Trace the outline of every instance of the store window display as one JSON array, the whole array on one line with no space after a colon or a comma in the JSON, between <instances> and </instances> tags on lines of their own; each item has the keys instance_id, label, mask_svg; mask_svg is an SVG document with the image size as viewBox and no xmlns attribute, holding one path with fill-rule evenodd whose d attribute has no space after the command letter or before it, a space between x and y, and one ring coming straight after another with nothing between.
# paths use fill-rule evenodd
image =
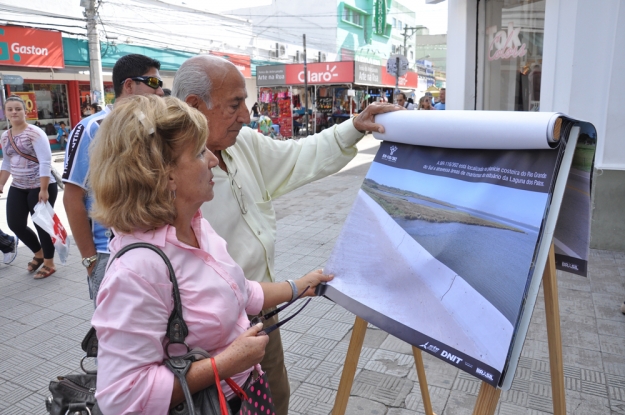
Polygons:
<instances>
[{"instance_id":1,"label":"store window display","mask_svg":"<svg viewBox=\"0 0 625 415\"><path fill-rule=\"evenodd\" d=\"M501 0L489 0L484 3L485 23L485 32L483 45L484 57L483 98L483 108L487 110L538 111L540 107L540 91L545 15L545 1Z\"/></svg>"},{"instance_id":2,"label":"store window display","mask_svg":"<svg viewBox=\"0 0 625 415\"><path fill-rule=\"evenodd\" d=\"M81 111L81 116L85 118L95 113L93 105L95 103L92 97L90 88L90 84L83 84L79 86L79 91ZM110 85L104 85L104 100L106 105L113 104L115 100L114 86Z\"/></svg>"},{"instance_id":3,"label":"store window display","mask_svg":"<svg viewBox=\"0 0 625 415\"><path fill-rule=\"evenodd\" d=\"M10 93L18 96L25 102L26 108L26 119L27 123L32 124L38 123L38 127L42 129L56 143L57 129L61 121L69 126L69 110L67 92L67 86L64 84L42 83L25 83L21 85L10 85ZM6 120L0 120L0 129L5 130L8 126Z\"/></svg>"}]
</instances>

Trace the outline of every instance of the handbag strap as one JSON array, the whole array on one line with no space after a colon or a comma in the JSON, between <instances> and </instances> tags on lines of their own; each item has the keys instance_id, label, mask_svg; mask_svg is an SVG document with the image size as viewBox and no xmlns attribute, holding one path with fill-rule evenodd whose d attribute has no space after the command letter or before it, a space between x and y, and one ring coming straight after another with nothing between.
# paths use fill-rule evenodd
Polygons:
<instances>
[{"instance_id":1,"label":"handbag strap","mask_svg":"<svg viewBox=\"0 0 625 415\"><path fill-rule=\"evenodd\" d=\"M39 164L39 162L37 158L31 155L28 155L19 150L16 144L12 135L11 129L9 129L8 132L8 136L9 142L14 150L22 157Z\"/></svg>"},{"instance_id":2,"label":"handbag strap","mask_svg":"<svg viewBox=\"0 0 625 415\"><path fill-rule=\"evenodd\" d=\"M220 380L215 361L215 360L212 356L210 359L214 374L215 382L217 388L219 399L220 407L222 415L228 415L229 413L227 403L223 392L221 386Z\"/></svg>"},{"instance_id":3,"label":"handbag strap","mask_svg":"<svg viewBox=\"0 0 625 415\"><path fill-rule=\"evenodd\" d=\"M162 250L152 244L140 242L127 245L117 252L113 258L109 262L109 266L116 259L120 257L130 250L141 248L150 249L159 255L164 261L168 269L170 280L173 286L173 291L174 307L169 317L168 325L166 335L169 341L166 347L166 351L169 357L168 347L172 344L182 344L186 346L185 340L188 334L188 328L182 316L182 307L177 280L172 265L167 256Z\"/></svg>"}]
</instances>

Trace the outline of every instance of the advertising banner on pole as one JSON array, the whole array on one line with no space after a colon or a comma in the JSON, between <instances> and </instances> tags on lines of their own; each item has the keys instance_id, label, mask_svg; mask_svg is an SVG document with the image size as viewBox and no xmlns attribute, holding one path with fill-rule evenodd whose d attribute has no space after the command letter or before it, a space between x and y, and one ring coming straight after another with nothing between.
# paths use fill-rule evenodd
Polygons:
<instances>
[{"instance_id":1,"label":"advertising banner on pole","mask_svg":"<svg viewBox=\"0 0 625 415\"><path fill-rule=\"evenodd\" d=\"M374 16L374 22L375 26L374 30L375 34L380 35L384 35L386 30L387 10L387 0L377 0L375 5Z\"/></svg>"}]
</instances>

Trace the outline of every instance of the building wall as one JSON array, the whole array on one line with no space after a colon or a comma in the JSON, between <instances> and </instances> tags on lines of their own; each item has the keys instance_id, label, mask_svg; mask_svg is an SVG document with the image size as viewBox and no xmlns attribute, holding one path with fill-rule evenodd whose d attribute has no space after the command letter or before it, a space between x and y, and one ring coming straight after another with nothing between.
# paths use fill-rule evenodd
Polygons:
<instances>
[{"instance_id":1,"label":"building wall","mask_svg":"<svg viewBox=\"0 0 625 415\"><path fill-rule=\"evenodd\" d=\"M598 143L595 163L596 169L593 179L593 211L591 233L591 244L592 248L625 251L625 223L622 205L625 199L625 105L622 100L625 95L625 53L625 4L619 0L603 0L599 8L594 0L547 0L546 4L543 71L541 83L541 111L558 111L593 123L597 129ZM475 41L477 0L449 0L449 19L447 71L447 109L474 109L475 87ZM479 99L477 109L481 109Z\"/></svg>"}]
</instances>

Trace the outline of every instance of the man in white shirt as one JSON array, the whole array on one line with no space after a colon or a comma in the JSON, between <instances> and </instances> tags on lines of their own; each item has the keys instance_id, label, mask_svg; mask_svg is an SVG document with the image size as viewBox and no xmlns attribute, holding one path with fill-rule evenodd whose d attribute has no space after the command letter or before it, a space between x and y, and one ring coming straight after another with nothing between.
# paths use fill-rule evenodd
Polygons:
<instances>
[{"instance_id":1,"label":"man in white shirt","mask_svg":"<svg viewBox=\"0 0 625 415\"><path fill-rule=\"evenodd\" d=\"M395 100L397 104L409 110L414 110L414 105L411 103L407 101L406 95L402 92L401 92L395 96Z\"/></svg>"},{"instance_id":2,"label":"man in white shirt","mask_svg":"<svg viewBox=\"0 0 625 415\"><path fill-rule=\"evenodd\" d=\"M383 131L383 126L373 123L375 114L401 109L395 104L371 104L357 117L298 141L291 140L281 141L273 140L251 129L242 127L250 122L250 114L245 102L247 94L244 78L232 63L217 57L204 55L189 59L179 69L174 80L172 94L203 113L209 124L207 147L219 158L219 168L214 169L214 200L203 205L202 212L213 228L227 241L229 253L242 268L247 279L257 281L275 281L274 265L276 218L272 203L273 199L312 181L325 177L338 171L357 154L356 144L364 135L365 131ZM279 329L272 333L261 365L268 375L277 415L287 415L290 392ZM266 324L274 324L270 319Z\"/></svg>"}]
</instances>

